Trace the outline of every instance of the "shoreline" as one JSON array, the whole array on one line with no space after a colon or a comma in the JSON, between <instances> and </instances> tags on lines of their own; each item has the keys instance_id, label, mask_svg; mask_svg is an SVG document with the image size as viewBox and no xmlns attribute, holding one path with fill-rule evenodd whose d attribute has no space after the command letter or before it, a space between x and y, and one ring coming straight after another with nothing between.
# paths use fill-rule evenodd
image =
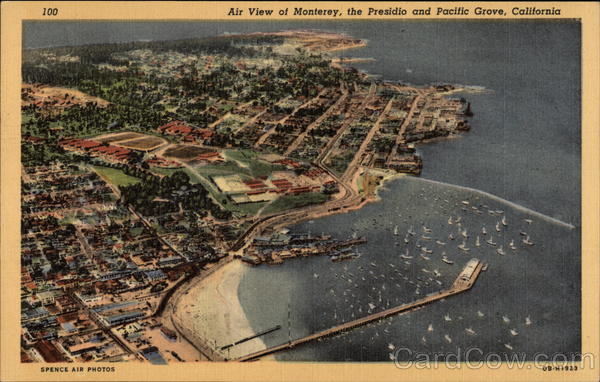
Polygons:
<instances>
[{"instance_id":1,"label":"shoreline","mask_svg":"<svg viewBox=\"0 0 600 382\"><path fill-rule=\"evenodd\" d=\"M170 318L177 329L185 334L186 340L192 344L211 361L223 361L236 358L266 348L266 344L258 337L223 350L222 347L256 334L245 314L238 297L238 287L246 269L245 265L240 261L227 261L216 266L215 270L207 275L200 275L192 279L190 283L182 288L171 304L171 308L165 318Z\"/></svg>"}]
</instances>

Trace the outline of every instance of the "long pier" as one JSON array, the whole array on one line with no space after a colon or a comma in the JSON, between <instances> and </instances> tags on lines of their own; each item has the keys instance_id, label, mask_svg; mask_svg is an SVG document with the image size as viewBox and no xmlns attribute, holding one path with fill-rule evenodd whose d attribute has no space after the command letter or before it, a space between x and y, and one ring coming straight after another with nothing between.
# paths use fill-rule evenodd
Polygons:
<instances>
[{"instance_id":1,"label":"long pier","mask_svg":"<svg viewBox=\"0 0 600 382\"><path fill-rule=\"evenodd\" d=\"M450 288L437 292L432 293L421 299L376 313L327 329L323 331L276 346L259 351L241 357L235 360L241 362L254 360L273 353L294 348L303 344L323 338L335 335L400 313L412 310L441 299L467 291L473 286L479 275L482 269L483 265L481 261L477 259L471 259L458 276Z\"/></svg>"}]
</instances>

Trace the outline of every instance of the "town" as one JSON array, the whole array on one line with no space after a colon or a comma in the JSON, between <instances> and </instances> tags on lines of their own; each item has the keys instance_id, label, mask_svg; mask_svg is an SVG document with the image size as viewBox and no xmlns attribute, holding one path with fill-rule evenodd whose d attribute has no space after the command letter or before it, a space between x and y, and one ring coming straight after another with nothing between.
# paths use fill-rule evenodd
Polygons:
<instances>
[{"instance_id":1,"label":"town","mask_svg":"<svg viewBox=\"0 0 600 382\"><path fill-rule=\"evenodd\" d=\"M286 225L320 216L348 211L376 199L376 189L386 177L396 174L419 175L424 165L415 145L468 131L471 106L465 99L449 96L462 89L446 84L418 87L375 79L335 58L332 52L366 45L365 41L344 35L313 31L286 31L175 41L145 42L24 50L22 98L21 301L21 361L30 362L146 361L157 364L203 360L202 353L187 341L164 312L171 296L181 285L230 261L241 261L248 265L277 264L299 257L326 254L339 261L359 256L352 251L366 239L310 236L285 231Z\"/></svg>"}]
</instances>

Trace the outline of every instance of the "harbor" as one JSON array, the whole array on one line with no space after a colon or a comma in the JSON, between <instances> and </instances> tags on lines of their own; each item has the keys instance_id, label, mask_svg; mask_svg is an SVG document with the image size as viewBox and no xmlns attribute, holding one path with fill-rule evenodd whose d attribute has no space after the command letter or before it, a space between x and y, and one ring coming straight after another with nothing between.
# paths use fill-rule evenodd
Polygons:
<instances>
[{"instance_id":1,"label":"harbor","mask_svg":"<svg viewBox=\"0 0 600 382\"><path fill-rule=\"evenodd\" d=\"M419 300L389 309L333 327L329 329L273 347L269 348L242 357L236 360L242 362L254 360L273 353L293 348L322 338L331 336L377 321L384 319L397 314L408 312L412 310L417 309L425 305L471 289L478 277L482 269L483 265L480 260L474 258L469 261L449 289L430 294Z\"/></svg>"}]
</instances>

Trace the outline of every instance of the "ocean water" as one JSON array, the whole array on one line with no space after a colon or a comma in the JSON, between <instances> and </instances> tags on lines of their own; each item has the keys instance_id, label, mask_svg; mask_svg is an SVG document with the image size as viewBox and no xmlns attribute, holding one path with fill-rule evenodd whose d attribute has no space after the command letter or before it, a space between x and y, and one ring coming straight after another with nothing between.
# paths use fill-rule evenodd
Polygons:
<instances>
[{"instance_id":1,"label":"ocean water","mask_svg":"<svg viewBox=\"0 0 600 382\"><path fill-rule=\"evenodd\" d=\"M580 216L581 212L580 25L577 21L424 21L288 22L24 22L23 48L141 40L165 40L233 33L303 28L343 32L370 41L367 47L340 53L349 57L373 57L375 61L355 65L384 79L421 85L438 82L483 86L486 93L463 95L473 104L472 130L457 139L434 142L417 146L424 159L423 178L479 189L575 226L574 230L471 191L408 177L390 182L381 193L382 200L348 214L327 217L292 227L293 231L331 234L341 239L354 234L367 237L368 243L358 248L362 256L357 260L333 263L326 257L296 259L275 267L261 266L247 270L237 292L250 322L257 331L280 324L283 328L262 338L269 345L275 345L384 308L411 301L449 285L470 258L476 257L490 264L471 291L342 335L276 355L280 360L359 361L388 361L395 348L406 347L414 353L401 352L401 359L415 357L416 352L455 352L475 347L483 352L524 352L529 358L536 352L569 354L580 351L581 283ZM425 225L431 232L432 241L403 240L411 226L419 237ZM468 252L456 248L463 240L454 222L457 217L469 237L465 239ZM523 244L521 230L531 236L534 246ZM509 225L494 228L503 215ZM451 265L440 261L443 255L455 262ZM492 234L496 247L484 242ZM513 251L507 247L512 239L517 249ZM408 249L411 260L400 258ZM474 245L479 233L481 247ZM501 244L506 255L497 254ZM432 254L420 252L425 245ZM490 216L489 210L504 212ZM485 225L488 235L480 232Z\"/></svg>"}]
</instances>

